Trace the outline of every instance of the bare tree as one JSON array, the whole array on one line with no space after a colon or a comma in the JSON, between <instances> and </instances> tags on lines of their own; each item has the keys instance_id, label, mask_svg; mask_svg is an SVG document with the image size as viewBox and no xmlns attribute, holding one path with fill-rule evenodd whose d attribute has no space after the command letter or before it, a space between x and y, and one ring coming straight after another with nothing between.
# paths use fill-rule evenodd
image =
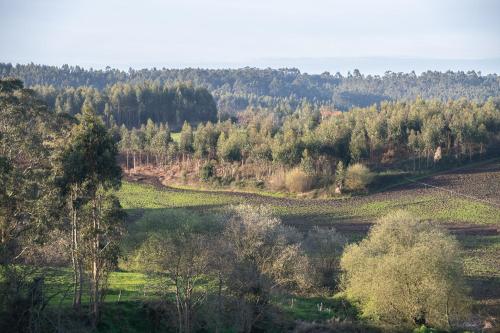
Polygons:
<instances>
[{"instance_id":1,"label":"bare tree","mask_svg":"<svg viewBox=\"0 0 500 333\"><path fill-rule=\"evenodd\" d=\"M159 273L162 278L163 291L170 290L169 286L173 286L175 291L175 301L177 312L178 332L191 332L193 329L193 318L196 310L203 302L206 298L206 292L203 288L210 264L208 246L209 241L207 236L189 231L180 230L167 235L155 236L148 239L141 248L140 253L148 270L152 273Z\"/></svg>"},{"instance_id":2,"label":"bare tree","mask_svg":"<svg viewBox=\"0 0 500 333\"><path fill-rule=\"evenodd\" d=\"M304 249L307 254L312 267L317 276L315 278L316 282L320 284L320 287L327 287L334 288L337 276L340 271L340 260L344 246L346 245L346 239L333 228L325 228L315 227L308 232L302 244Z\"/></svg>"},{"instance_id":3,"label":"bare tree","mask_svg":"<svg viewBox=\"0 0 500 333\"><path fill-rule=\"evenodd\" d=\"M300 236L292 229L283 225L279 219L274 216L268 208L262 206L256 207L245 205L241 205L232 208L228 215L224 230L223 237L233 252L234 264L229 274L227 284L229 291L239 299L240 329L249 333L270 307L269 303L271 294L281 288L293 288L306 289L311 285L307 275L309 263L299 244Z\"/></svg>"}]
</instances>

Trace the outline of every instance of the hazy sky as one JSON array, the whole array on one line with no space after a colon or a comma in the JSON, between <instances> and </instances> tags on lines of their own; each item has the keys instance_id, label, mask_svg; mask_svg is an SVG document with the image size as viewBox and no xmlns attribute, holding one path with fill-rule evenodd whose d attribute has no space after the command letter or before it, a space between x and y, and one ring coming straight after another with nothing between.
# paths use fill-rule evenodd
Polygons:
<instances>
[{"instance_id":1,"label":"hazy sky","mask_svg":"<svg viewBox=\"0 0 500 333\"><path fill-rule=\"evenodd\" d=\"M238 67L246 64L279 67L280 61L285 64L303 59L330 58L433 58L463 60L494 58L500 59L500 1L492 0L304 0L300 1L288 0L138 0L0 0L0 61L18 63L30 62L60 65L64 63L102 68L108 65L119 68L200 66L205 67Z\"/></svg>"}]
</instances>

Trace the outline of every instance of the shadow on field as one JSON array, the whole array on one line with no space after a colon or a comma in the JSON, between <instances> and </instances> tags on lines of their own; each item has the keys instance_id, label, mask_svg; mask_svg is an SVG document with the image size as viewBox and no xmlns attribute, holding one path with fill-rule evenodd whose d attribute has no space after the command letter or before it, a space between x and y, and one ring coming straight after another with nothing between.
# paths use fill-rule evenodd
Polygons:
<instances>
[{"instance_id":1,"label":"shadow on field","mask_svg":"<svg viewBox=\"0 0 500 333\"><path fill-rule=\"evenodd\" d=\"M469 279L468 283L471 288L471 293L474 298L484 300L486 301L493 300L497 301L500 300L500 277L487 277L481 278L477 278ZM500 308L500 304L496 305Z\"/></svg>"}]
</instances>

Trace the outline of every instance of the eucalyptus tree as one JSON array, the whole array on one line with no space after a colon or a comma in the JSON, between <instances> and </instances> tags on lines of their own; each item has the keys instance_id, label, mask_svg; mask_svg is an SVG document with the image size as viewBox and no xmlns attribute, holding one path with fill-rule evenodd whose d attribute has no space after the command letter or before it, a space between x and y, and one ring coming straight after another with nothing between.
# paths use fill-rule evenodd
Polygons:
<instances>
[{"instance_id":1,"label":"eucalyptus tree","mask_svg":"<svg viewBox=\"0 0 500 333\"><path fill-rule=\"evenodd\" d=\"M141 138L142 136L141 132L135 128L133 128L130 133L130 148L132 152L133 160L133 167L135 171L137 164L138 166L137 159L137 155L141 152L143 147Z\"/></svg>"},{"instance_id":2,"label":"eucalyptus tree","mask_svg":"<svg viewBox=\"0 0 500 333\"><path fill-rule=\"evenodd\" d=\"M171 141L170 133L165 129L160 129L153 137L151 141L151 150L155 156L156 162L156 166L163 167L167 156L168 150L168 146Z\"/></svg>"},{"instance_id":3,"label":"eucalyptus tree","mask_svg":"<svg viewBox=\"0 0 500 333\"><path fill-rule=\"evenodd\" d=\"M51 158L62 132L68 127L68 121L61 115L57 115L49 111L44 103L38 99L33 90L24 89L21 81L14 79L0 80L0 232L0 262L6 264L19 257L18 250L23 250L21 239L25 237L40 237L38 233L51 219L49 213L55 213L50 210L57 201L54 197L57 193L54 181L54 172Z\"/></svg>"},{"instance_id":4,"label":"eucalyptus tree","mask_svg":"<svg viewBox=\"0 0 500 333\"><path fill-rule=\"evenodd\" d=\"M109 194L109 190L118 189L121 184L121 170L116 161L118 151L116 143L106 129L105 125L90 106L86 105L78 119L79 123L73 127L68 141L61 155L61 159L63 167L63 175L60 183L63 189L70 193L68 202L70 206L72 225L72 250L75 274L75 283L80 284L77 288L75 298L75 306L79 308L82 289L82 267L85 262L90 271L91 289L90 293L92 322L96 324L99 317L99 311L105 284L106 269L110 267L110 261L116 260L108 256L108 251L116 242L117 237L110 237L111 234L116 234L120 226L120 210L116 200Z\"/></svg>"},{"instance_id":5,"label":"eucalyptus tree","mask_svg":"<svg viewBox=\"0 0 500 333\"><path fill-rule=\"evenodd\" d=\"M185 121L182 127L180 135L179 146L179 151L182 155L184 161L186 160L186 156L192 153L193 151L193 146L194 140L193 131L191 125L186 121Z\"/></svg>"},{"instance_id":6,"label":"eucalyptus tree","mask_svg":"<svg viewBox=\"0 0 500 333\"><path fill-rule=\"evenodd\" d=\"M118 142L120 152L124 152L126 157L126 168L127 172L130 169L129 164L129 160L131 149L131 140L130 131L124 126L126 125L122 125L120 128L120 139L119 144Z\"/></svg>"},{"instance_id":7,"label":"eucalyptus tree","mask_svg":"<svg viewBox=\"0 0 500 333\"><path fill-rule=\"evenodd\" d=\"M148 166L149 162L149 156L151 152L152 154L152 142L154 137L158 130L158 129L155 123L149 118L147 119L146 125L144 129L144 148L146 156L146 163Z\"/></svg>"}]
</instances>

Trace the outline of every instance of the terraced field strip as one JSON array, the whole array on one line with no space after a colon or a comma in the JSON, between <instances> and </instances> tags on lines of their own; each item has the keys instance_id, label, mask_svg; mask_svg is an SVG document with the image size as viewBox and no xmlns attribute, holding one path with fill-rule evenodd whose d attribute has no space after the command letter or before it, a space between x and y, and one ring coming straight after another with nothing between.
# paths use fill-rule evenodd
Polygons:
<instances>
[{"instance_id":1,"label":"terraced field strip","mask_svg":"<svg viewBox=\"0 0 500 333\"><path fill-rule=\"evenodd\" d=\"M483 199L455 191L442 187L436 186L426 183L406 178L407 181L418 184L437 189L442 191L446 191L454 195L465 197L473 200L483 202L500 208L500 204L497 203L489 200Z\"/></svg>"}]
</instances>

